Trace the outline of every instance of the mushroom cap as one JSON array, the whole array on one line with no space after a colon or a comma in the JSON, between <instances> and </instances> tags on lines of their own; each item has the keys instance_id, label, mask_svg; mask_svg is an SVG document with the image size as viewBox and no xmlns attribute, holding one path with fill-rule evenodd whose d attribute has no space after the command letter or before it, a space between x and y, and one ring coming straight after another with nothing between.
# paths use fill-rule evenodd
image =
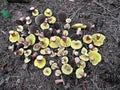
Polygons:
<instances>
[{"instance_id":1,"label":"mushroom cap","mask_svg":"<svg viewBox=\"0 0 120 90\"><path fill-rule=\"evenodd\" d=\"M52 72L51 69L52 68L46 67L43 69L43 74L46 76L50 76Z\"/></svg>"},{"instance_id":2,"label":"mushroom cap","mask_svg":"<svg viewBox=\"0 0 120 90\"><path fill-rule=\"evenodd\" d=\"M77 64L76 62L77 67L82 68L84 69L86 66L86 62L82 60L80 60Z\"/></svg>"},{"instance_id":3,"label":"mushroom cap","mask_svg":"<svg viewBox=\"0 0 120 90\"><path fill-rule=\"evenodd\" d=\"M46 38L42 38L40 39L41 47L41 48L45 48L48 47L49 43L49 39L45 37Z\"/></svg>"},{"instance_id":4,"label":"mushroom cap","mask_svg":"<svg viewBox=\"0 0 120 90\"><path fill-rule=\"evenodd\" d=\"M86 55L88 51L84 46L81 50L81 54L85 55L85 53Z\"/></svg>"},{"instance_id":5,"label":"mushroom cap","mask_svg":"<svg viewBox=\"0 0 120 90\"><path fill-rule=\"evenodd\" d=\"M12 31L9 31L10 36L9 37L9 41L13 43L13 42L17 42L20 38L20 36L18 32L16 31L10 30Z\"/></svg>"},{"instance_id":6,"label":"mushroom cap","mask_svg":"<svg viewBox=\"0 0 120 90\"><path fill-rule=\"evenodd\" d=\"M71 39L69 37L65 37L65 40L62 38L60 41L61 46L65 47L69 47L71 44Z\"/></svg>"},{"instance_id":7,"label":"mushroom cap","mask_svg":"<svg viewBox=\"0 0 120 90\"><path fill-rule=\"evenodd\" d=\"M36 9L35 8L32 12L33 17L34 16L37 16L39 13L40 12Z\"/></svg>"},{"instance_id":8,"label":"mushroom cap","mask_svg":"<svg viewBox=\"0 0 120 90\"><path fill-rule=\"evenodd\" d=\"M95 51L91 51L87 54L89 55L89 59L92 64L92 65L96 66L101 60L102 58L100 53L99 55L99 53Z\"/></svg>"},{"instance_id":9,"label":"mushroom cap","mask_svg":"<svg viewBox=\"0 0 120 90\"><path fill-rule=\"evenodd\" d=\"M84 61L88 61L89 59L89 55L87 54L83 55L80 55L79 58Z\"/></svg>"},{"instance_id":10,"label":"mushroom cap","mask_svg":"<svg viewBox=\"0 0 120 90\"><path fill-rule=\"evenodd\" d=\"M56 17L52 16L51 15L49 22L50 24L54 24L56 21Z\"/></svg>"},{"instance_id":11,"label":"mushroom cap","mask_svg":"<svg viewBox=\"0 0 120 90\"><path fill-rule=\"evenodd\" d=\"M35 17L35 23L38 25L42 24L45 20L46 17L42 14L39 14L39 15Z\"/></svg>"},{"instance_id":12,"label":"mushroom cap","mask_svg":"<svg viewBox=\"0 0 120 90\"><path fill-rule=\"evenodd\" d=\"M46 65L46 59L44 57L40 60L35 59L34 63L34 67L35 66L41 69Z\"/></svg>"},{"instance_id":13,"label":"mushroom cap","mask_svg":"<svg viewBox=\"0 0 120 90\"><path fill-rule=\"evenodd\" d=\"M25 63L29 63L31 60L27 57L25 57L24 62Z\"/></svg>"},{"instance_id":14,"label":"mushroom cap","mask_svg":"<svg viewBox=\"0 0 120 90\"><path fill-rule=\"evenodd\" d=\"M82 28L80 29L85 29L87 26L81 23L75 23L77 24L73 24L71 27L71 28L75 29Z\"/></svg>"},{"instance_id":15,"label":"mushroom cap","mask_svg":"<svg viewBox=\"0 0 120 90\"><path fill-rule=\"evenodd\" d=\"M62 74L61 70L55 70L55 76L60 76Z\"/></svg>"},{"instance_id":16,"label":"mushroom cap","mask_svg":"<svg viewBox=\"0 0 120 90\"><path fill-rule=\"evenodd\" d=\"M73 69L71 65L69 64L63 64L61 68L63 74L68 75L70 75L73 71Z\"/></svg>"},{"instance_id":17,"label":"mushroom cap","mask_svg":"<svg viewBox=\"0 0 120 90\"><path fill-rule=\"evenodd\" d=\"M23 55L24 51L24 50L25 49L21 48L14 53L17 55Z\"/></svg>"},{"instance_id":18,"label":"mushroom cap","mask_svg":"<svg viewBox=\"0 0 120 90\"><path fill-rule=\"evenodd\" d=\"M61 33L65 36L68 36L69 32L67 30L63 30L63 33Z\"/></svg>"},{"instance_id":19,"label":"mushroom cap","mask_svg":"<svg viewBox=\"0 0 120 90\"><path fill-rule=\"evenodd\" d=\"M72 48L75 49L80 49L82 46L82 42L79 40L72 40L71 45Z\"/></svg>"},{"instance_id":20,"label":"mushroom cap","mask_svg":"<svg viewBox=\"0 0 120 90\"><path fill-rule=\"evenodd\" d=\"M34 43L33 49L34 51L38 51L39 50L41 46L40 43L36 43L35 45Z\"/></svg>"},{"instance_id":21,"label":"mushroom cap","mask_svg":"<svg viewBox=\"0 0 120 90\"><path fill-rule=\"evenodd\" d=\"M23 27L22 25L17 25L16 27L18 32L22 32L24 28Z\"/></svg>"},{"instance_id":22,"label":"mushroom cap","mask_svg":"<svg viewBox=\"0 0 120 90\"><path fill-rule=\"evenodd\" d=\"M102 34L98 33L92 35L94 45L96 46L100 46L103 45L105 38L106 37Z\"/></svg>"},{"instance_id":23,"label":"mushroom cap","mask_svg":"<svg viewBox=\"0 0 120 90\"><path fill-rule=\"evenodd\" d=\"M83 75L84 73L84 69L82 68L78 68L76 71L76 78L80 79L81 78L85 75Z\"/></svg>"},{"instance_id":24,"label":"mushroom cap","mask_svg":"<svg viewBox=\"0 0 120 90\"><path fill-rule=\"evenodd\" d=\"M31 46L32 45L36 42L36 38L34 34L32 34L28 35L25 39L26 39L26 41L30 42Z\"/></svg>"},{"instance_id":25,"label":"mushroom cap","mask_svg":"<svg viewBox=\"0 0 120 90\"><path fill-rule=\"evenodd\" d=\"M58 68L57 62L56 64L55 62L51 65L51 69L54 70L57 68Z\"/></svg>"},{"instance_id":26,"label":"mushroom cap","mask_svg":"<svg viewBox=\"0 0 120 90\"><path fill-rule=\"evenodd\" d=\"M52 16L52 14L53 14L51 9L47 8L44 12L44 15L48 17Z\"/></svg>"},{"instance_id":27,"label":"mushroom cap","mask_svg":"<svg viewBox=\"0 0 120 90\"><path fill-rule=\"evenodd\" d=\"M46 55L44 54L51 54L51 52L50 48L45 48L40 50L40 54Z\"/></svg>"},{"instance_id":28,"label":"mushroom cap","mask_svg":"<svg viewBox=\"0 0 120 90\"><path fill-rule=\"evenodd\" d=\"M52 36L50 39L50 44L48 45L52 48L58 48L60 44L60 37L56 36Z\"/></svg>"},{"instance_id":29,"label":"mushroom cap","mask_svg":"<svg viewBox=\"0 0 120 90\"><path fill-rule=\"evenodd\" d=\"M49 27L50 27L48 23L42 23L40 26L42 30L49 29Z\"/></svg>"},{"instance_id":30,"label":"mushroom cap","mask_svg":"<svg viewBox=\"0 0 120 90\"><path fill-rule=\"evenodd\" d=\"M67 56L65 56L61 58L62 62L62 64L67 64L68 62L69 61Z\"/></svg>"},{"instance_id":31,"label":"mushroom cap","mask_svg":"<svg viewBox=\"0 0 120 90\"><path fill-rule=\"evenodd\" d=\"M71 18L67 18L66 21L66 23L71 23L72 19L71 21Z\"/></svg>"},{"instance_id":32,"label":"mushroom cap","mask_svg":"<svg viewBox=\"0 0 120 90\"><path fill-rule=\"evenodd\" d=\"M93 43L92 42L92 36L90 35L84 35L83 38L83 42L87 44Z\"/></svg>"},{"instance_id":33,"label":"mushroom cap","mask_svg":"<svg viewBox=\"0 0 120 90\"><path fill-rule=\"evenodd\" d=\"M29 50L24 50L24 54L26 58L27 57L31 55L32 51L33 50L27 49Z\"/></svg>"}]
</instances>

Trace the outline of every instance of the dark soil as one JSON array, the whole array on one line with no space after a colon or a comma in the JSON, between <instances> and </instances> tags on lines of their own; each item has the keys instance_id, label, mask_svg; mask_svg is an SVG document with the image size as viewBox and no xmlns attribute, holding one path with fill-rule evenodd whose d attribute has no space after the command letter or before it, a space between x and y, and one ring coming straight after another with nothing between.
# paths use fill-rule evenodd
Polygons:
<instances>
[{"instance_id":1,"label":"dark soil","mask_svg":"<svg viewBox=\"0 0 120 90\"><path fill-rule=\"evenodd\" d=\"M9 11L11 16L7 19L4 19L1 15L0 18L0 90L120 90L120 0L76 0L72 2L68 0L31 0L31 3L22 4L18 3L10 3L5 6L2 5L1 0L0 3L0 10L5 9ZM48 7L53 10L55 14L61 10L66 12L68 15L73 17L73 22L78 22L87 23L87 22L96 24L95 25L95 30L88 31L85 33L93 33L98 32L102 33L106 36L106 40L104 45L100 48L100 53L102 54L103 58L101 63L94 67L95 66L88 65L86 69L87 75L88 73L87 77L82 79L78 80L73 76L68 77L64 77L65 82L65 86L61 84L57 85L54 83L55 78L52 74L50 77L45 77L42 73L42 71L35 67L34 67L32 63L28 64L29 65L24 64L22 60L17 56L15 56L12 52L8 50L8 45L9 47L10 43L8 40L8 31L15 28L14 24L15 20L20 18L22 16L26 16L28 15L26 11L32 6L36 6L40 11L42 11Z\"/></svg>"}]
</instances>

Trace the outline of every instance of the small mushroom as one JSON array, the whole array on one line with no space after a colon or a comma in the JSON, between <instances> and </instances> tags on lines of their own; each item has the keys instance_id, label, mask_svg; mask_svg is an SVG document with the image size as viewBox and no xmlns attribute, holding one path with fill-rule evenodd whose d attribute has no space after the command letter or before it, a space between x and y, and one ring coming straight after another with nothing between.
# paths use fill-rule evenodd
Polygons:
<instances>
[{"instance_id":1,"label":"small mushroom","mask_svg":"<svg viewBox=\"0 0 120 90\"><path fill-rule=\"evenodd\" d=\"M27 25L28 23L28 25L32 23L32 21L30 17L29 16L25 18L26 22Z\"/></svg>"},{"instance_id":2,"label":"small mushroom","mask_svg":"<svg viewBox=\"0 0 120 90\"><path fill-rule=\"evenodd\" d=\"M49 54L51 54L52 53L50 49L51 48L43 48L45 49L41 49L40 52L42 55Z\"/></svg>"},{"instance_id":3,"label":"small mushroom","mask_svg":"<svg viewBox=\"0 0 120 90\"><path fill-rule=\"evenodd\" d=\"M60 76L62 74L61 70L57 69L59 70L55 70L55 76Z\"/></svg>"},{"instance_id":4,"label":"small mushroom","mask_svg":"<svg viewBox=\"0 0 120 90\"><path fill-rule=\"evenodd\" d=\"M48 21L50 24L54 24L56 22L56 18L53 16L51 16Z\"/></svg>"},{"instance_id":5,"label":"small mushroom","mask_svg":"<svg viewBox=\"0 0 120 90\"><path fill-rule=\"evenodd\" d=\"M60 11L58 14L59 21L64 22L65 22L65 21L67 17L66 13L64 11Z\"/></svg>"},{"instance_id":6,"label":"small mushroom","mask_svg":"<svg viewBox=\"0 0 120 90\"><path fill-rule=\"evenodd\" d=\"M40 49L41 45L40 43L36 43L35 45L34 43L33 49L34 51L38 51Z\"/></svg>"},{"instance_id":7,"label":"small mushroom","mask_svg":"<svg viewBox=\"0 0 120 90\"><path fill-rule=\"evenodd\" d=\"M69 37L63 36L60 41L61 46L65 47L69 47L71 44L71 39Z\"/></svg>"},{"instance_id":8,"label":"small mushroom","mask_svg":"<svg viewBox=\"0 0 120 90\"><path fill-rule=\"evenodd\" d=\"M35 17L35 23L38 25L42 24L45 20L45 16L43 14L39 14L39 15Z\"/></svg>"},{"instance_id":9,"label":"small mushroom","mask_svg":"<svg viewBox=\"0 0 120 90\"><path fill-rule=\"evenodd\" d=\"M98 48L94 47L93 44L89 44L89 48L91 51L95 51L98 52Z\"/></svg>"},{"instance_id":10,"label":"small mushroom","mask_svg":"<svg viewBox=\"0 0 120 90\"><path fill-rule=\"evenodd\" d=\"M70 75L73 71L73 69L71 65L69 64L63 64L61 68L63 74L68 75Z\"/></svg>"},{"instance_id":11,"label":"small mushroom","mask_svg":"<svg viewBox=\"0 0 120 90\"><path fill-rule=\"evenodd\" d=\"M84 69L86 66L86 62L81 60L80 61L76 63L76 65L77 67L82 68Z\"/></svg>"},{"instance_id":12,"label":"small mushroom","mask_svg":"<svg viewBox=\"0 0 120 90\"><path fill-rule=\"evenodd\" d=\"M74 24L70 27L72 28L75 29L82 28L80 29L85 29L87 26L81 23L76 23L78 24Z\"/></svg>"},{"instance_id":13,"label":"small mushroom","mask_svg":"<svg viewBox=\"0 0 120 90\"><path fill-rule=\"evenodd\" d=\"M70 29L70 23L69 25L68 23L64 25L64 29Z\"/></svg>"},{"instance_id":14,"label":"small mushroom","mask_svg":"<svg viewBox=\"0 0 120 90\"><path fill-rule=\"evenodd\" d=\"M62 36L63 35L64 36L68 36L69 32L67 30L63 30Z\"/></svg>"},{"instance_id":15,"label":"small mushroom","mask_svg":"<svg viewBox=\"0 0 120 90\"><path fill-rule=\"evenodd\" d=\"M79 49L82 47L82 42L79 40L72 40L71 45L72 49L76 49L74 50Z\"/></svg>"},{"instance_id":16,"label":"small mushroom","mask_svg":"<svg viewBox=\"0 0 120 90\"><path fill-rule=\"evenodd\" d=\"M67 24L71 23L72 19L71 21L71 18L66 18L66 23L69 23Z\"/></svg>"},{"instance_id":17,"label":"small mushroom","mask_svg":"<svg viewBox=\"0 0 120 90\"><path fill-rule=\"evenodd\" d=\"M48 23L44 22L40 25L40 26L42 30L49 29L49 27L50 27Z\"/></svg>"},{"instance_id":18,"label":"small mushroom","mask_svg":"<svg viewBox=\"0 0 120 90\"><path fill-rule=\"evenodd\" d=\"M86 72L85 74L83 68L78 68L76 71L76 78L79 79L83 77L83 76L86 77Z\"/></svg>"},{"instance_id":19,"label":"small mushroom","mask_svg":"<svg viewBox=\"0 0 120 90\"><path fill-rule=\"evenodd\" d=\"M96 46L100 46L103 45L105 38L106 37L102 34L98 33L92 35L94 45Z\"/></svg>"},{"instance_id":20,"label":"small mushroom","mask_svg":"<svg viewBox=\"0 0 120 90\"><path fill-rule=\"evenodd\" d=\"M73 55L78 56L79 54L79 52L75 50L73 50Z\"/></svg>"},{"instance_id":21,"label":"small mushroom","mask_svg":"<svg viewBox=\"0 0 120 90\"><path fill-rule=\"evenodd\" d=\"M50 43L49 46L52 48L58 48L60 43L60 37L56 36L52 36L50 39Z\"/></svg>"},{"instance_id":22,"label":"small mushroom","mask_svg":"<svg viewBox=\"0 0 120 90\"><path fill-rule=\"evenodd\" d=\"M24 51L24 50L25 49L21 48L13 53L16 55L21 55L19 56L23 55Z\"/></svg>"},{"instance_id":23,"label":"small mushroom","mask_svg":"<svg viewBox=\"0 0 120 90\"><path fill-rule=\"evenodd\" d=\"M65 56L61 58L62 62L62 64L67 64L68 62L69 61L67 56Z\"/></svg>"},{"instance_id":24,"label":"small mushroom","mask_svg":"<svg viewBox=\"0 0 120 90\"><path fill-rule=\"evenodd\" d=\"M39 55L38 55L34 62L34 66L35 66L41 69L46 65L46 60L43 56Z\"/></svg>"},{"instance_id":25,"label":"small mushroom","mask_svg":"<svg viewBox=\"0 0 120 90\"><path fill-rule=\"evenodd\" d=\"M36 38L34 34L32 34L28 35L25 39L26 39L26 41L30 42L30 45L32 45L36 42Z\"/></svg>"},{"instance_id":26,"label":"small mushroom","mask_svg":"<svg viewBox=\"0 0 120 90\"><path fill-rule=\"evenodd\" d=\"M22 32L24 28L23 27L22 25L17 25L16 28L18 32Z\"/></svg>"},{"instance_id":27,"label":"small mushroom","mask_svg":"<svg viewBox=\"0 0 120 90\"><path fill-rule=\"evenodd\" d=\"M28 50L24 50L24 54L26 58L27 57L31 55L32 53L32 52L29 48Z\"/></svg>"},{"instance_id":28,"label":"small mushroom","mask_svg":"<svg viewBox=\"0 0 120 90\"><path fill-rule=\"evenodd\" d=\"M86 55L88 51L84 46L81 50L81 54L85 55L85 53Z\"/></svg>"},{"instance_id":29,"label":"small mushroom","mask_svg":"<svg viewBox=\"0 0 120 90\"><path fill-rule=\"evenodd\" d=\"M91 35L84 35L83 38L83 42L87 44L88 44L92 43L92 39L93 40Z\"/></svg>"},{"instance_id":30,"label":"small mushroom","mask_svg":"<svg viewBox=\"0 0 120 90\"><path fill-rule=\"evenodd\" d=\"M43 69L43 74L46 76L50 76L52 72L51 69L52 68L46 67Z\"/></svg>"},{"instance_id":31,"label":"small mushroom","mask_svg":"<svg viewBox=\"0 0 120 90\"><path fill-rule=\"evenodd\" d=\"M25 63L29 63L31 60L27 57L25 57L24 62Z\"/></svg>"},{"instance_id":32,"label":"small mushroom","mask_svg":"<svg viewBox=\"0 0 120 90\"><path fill-rule=\"evenodd\" d=\"M54 60L50 60L49 63L51 66L54 62Z\"/></svg>"},{"instance_id":33,"label":"small mushroom","mask_svg":"<svg viewBox=\"0 0 120 90\"><path fill-rule=\"evenodd\" d=\"M92 64L92 65L96 66L97 64L101 62L102 57L100 56L102 55L95 51L91 51L88 53L90 61Z\"/></svg>"},{"instance_id":34,"label":"small mushroom","mask_svg":"<svg viewBox=\"0 0 120 90\"><path fill-rule=\"evenodd\" d=\"M13 42L17 42L20 38L20 36L18 32L16 31L10 30L12 31L9 31L10 36L9 37L9 41L13 43Z\"/></svg>"},{"instance_id":35,"label":"small mushroom","mask_svg":"<svg viewBox=\"0 0 120 90\"><path fill-rule=\"evenodd\" d=\"M38 16L39 15L39 11L37 9L33 9L35 10L32 10L32 15L34 16Z\"/></svg>"},{"instance_id":36,"label":"small mushroom","mask_svg":"<svg viewBox=\"0 0 120 90\"><path fill-rule=\"evenodd\" d=\"M49 39L44 37L45 38L41 38L40 40L40 44L41 48L47 48L49 44Z\"/></svg>"},{"instance_id":37,"label":"small mushroom","mask_svg":"<svg viewBox=\"0 0 120 90\"><path fill-rule=\"evenodd\" d=\"M53 63L51 66L51 69L54 70L58 68L58 67L57 63Z\"/></svg>"},{"instance_id":38,"label":"small mushroom","mask_svg":"<svg viewBox=\"0 0 120 90\"><path fill-rule=\"evenodd\" d=\"M47 8L44 12L44 15L48 17L52 16L53 13L52 13L51 9Z\"/></svg>"},{"instance_id":39,"label":"small mushroom","mask_svg":"<svg viewBox=\"0 0 120 90\"><path fill-rule=\"evenodd\" d=\"M87 54L83 54L85 55L81 55L79 56L81 60L86 61L90 60L89 59L89 55Z\"/></svg>"}]
</instances>

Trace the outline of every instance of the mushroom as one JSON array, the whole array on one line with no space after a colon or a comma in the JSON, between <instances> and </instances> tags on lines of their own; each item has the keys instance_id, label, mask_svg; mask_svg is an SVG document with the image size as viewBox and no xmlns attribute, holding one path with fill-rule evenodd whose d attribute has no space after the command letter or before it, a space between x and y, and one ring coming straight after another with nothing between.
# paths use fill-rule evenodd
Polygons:
<instances>
[{"instance_id":1,"label":"mushroom","mask_svg":"<svg viewBox=\"0 0 120 90\"><path fill-rule=\"evenodd\" d=\"M55 76L60 76L62 74L61 70L57 69L59 70L55 70Z\"/></svg>"},{"instance_id":2,"label":"mushroom","mask_svg":"<svg viewBox=\"0 0 120 90\"><path fill-rule=\"evenodd\" d=\"M57 62L56 64L55 62L51 65L51 69L54 70L58 68Z\"/></svg>"},{"instance_id":3,"label":"mushroom","mask_svg":"<svg viewBox=\"0 0 120 90\"><path fill-rule=\"evenodd\" d=\"M27 25L28 23L28 25L32 23L32 21L30 17L29 16L25 18L26 22Z\"/></svg>"},{"instance_id":4,"label":"mushroom","mask_svg":"<svg viewBox=\"0 0 120 90\"><path fill-rule=\"evenodd\" d=\"M63 11L59 11L58 15L59 21L64 22L65 22L65 21L67 17L66 13Z\"/></svg>"},{"instance_id":5,"label":"mushroom","mask_svg":"<svg viewBox=\"0 0 120 90\"><path fill-rule=\"evenodd\" d=\"M40 52L40 53L44 55L47 54L51 54L51 52L50 48L43 48L45 49L41 49Z\"/></svg>"},{"instance_id":6,"label":"mushroom","mask_svg":"<svg viewBox=\"0 0 120 90\"><path fill-rule=\"evenodd\" d=\"M84 46L81 50L81 54L84 54L82 55L87 54L88 51Z\"/></svg>"},{"instance_id":7,"label":"mushroom","mask_svg":"<svg viewBox=\"0 0 120 90\"><path fill-rule=\"evenodd\" d=\"M49 43L49 39L45 37L43 38L41 38L40 41L41 48L45 48L48 47Z\"/></svg>"},{"instance_id":8,"label":"mushroom","mask_svg":"<svg viewBox=\"0 0 120 90\"><path fill-rule=\"evenodd\" d=\"M52 48L58 48L60 44L60 37L56 36L52 36L50 39L50 44L48 45Z\"/></svg>"},{"instance_id":9,"label":"mushroom","mask_svg":"<svg viewBox=\"0 0 120 90\"><path fill-rule=\"evenodd\" d=\"M89 59L89 55L87 54L83 54L85 55L80 55L79 58L84 61L88 61Z\"/></svg>"},{"instance_id":10,"label":"mushroom","mask_svg":"<svg viewBox=\"0 0 120 90\"><path fill-rule=\"evenodd\" d=\"M64 25L64 29L70 29L70 24L68 23Z\"/></svg>"},{"instance_id":11,"label":"mushroom","mask_svg":"<svg viewBox=\"0 0 120 90\"><path fill-rule=\"evenodd\" d=\"M28 49L29 50L24 50L24 54L26 58L27 57L31 55L32 54L32 50Z\"/></svg>"},{"instance_id":12,"label":"mushroom","mask_svg":"<svg viewBox=\"0 0 120 90\"><path fill-rule=\"evenodd\" d=\"M88 44L92 43L92 39L93 40L91 35L84 35L83 38L83 42L87 44Z\"/></svg>"},{"instance_id":13,"label":"mushroom","mask_svg":"<svg viewBox=\"0 0 120 90\"><path fill-rule=\"evenodd\" d=\"M38 25L42 24L45 20L46 17L42 14L39 14L39 15L35 17L35 23Z\"/></svg>"},{"instance_id":14,"label":"mushroom","mask_svg":"<svg viewBox=\"0 0 120 90\"><path fill-rule=\"evenodd\" d=\"M10 36L9 37L9 41L13 43L13 42L17 42L20 38L20 36L18 32L16 31L10 30L12 31L9 31Z\"/></svg>"},{"instance_id":15,"label":"mushroom","mask_svg":"<svg viewBox=\"0 0 120 90\"><path fill-rule=\"evenodd\" d=\"M43 74L46 76L50 76L52 72L51 69L52 68L46 67L43 69Z\"/></svg>"},{"instance_id":16,"label":"mushroom","mask_svg":"<svg viewBox=\"0 0 120 90\"><path fill-rule=\"evenodd\" d=\"M44 15L48 17L52 16L52 12L51 9L47 8L44 12Z\"/></svg>"},{"instance_id":17,"label":"mushroom","mask_svg":"<svg viewBox=\"0 0 120 90\"><path fill-rule=\"evenodd\" d=\"M62 37L60 41L61 46L65 47L69 47L71 44L71 39L69 37L63 36Z\"/></svg>"},{"instance_id":18,"label":"mushroom","mask_svg":"<svg viewBox=\"0 0 120 90\"><path fill-rule=\"evenodd\" d=\"M29 63L31 60L27 57L25 57L24 62L25 63Z\"/></svg>"},{"instance_id":19,"label":"mushroom","mask_svg":"<svg viewBox=\"0 0 120 90\"><path fill-rule=\"evenodd\" d=\"M40 25L40 26L42 30L49 29L49 27L50 27L48 23L44 22Z\"/></svg>"},{"instance_id":20,"label":"mushroom","mask_svg":"<svg viewBox=\"0 0 120 90\"><path fill-rule=\"evenodd\" d=\"M86 62L82 60L80 60L80 61L76 63L76 66L80 68L83 68L83 70L86 66Z\"/></svg>"},{"instance_id":21,"label":"mushroom","mask_svg":"<svg viewBox=\"0 0 120 90\"><path fill-rule=\"evenodd\" d=\"M21 48L13 53L16 55L21 55L19 56L23 55L24 51L24 50L25 49Z\"/></svg>"},{"instance_id":22,"label":"mushroom","mask_svg":"<svg viewBox=\"0 0 120 90\"><path fill-rule=\"evenodd\" d=\"M35 45L34 43L33 49L34 51L38 51L40 49L41 45L40 43L36 43Z\"/></svg>"},{"instance_id":23,"label":"mushroom","mask_svg":"<svg viewBox=\"0 0 120 90\"><path fill-rule=\"evenodd\" d=\"M102 34L98 33L92 35L94 45L96 46L100 46L103 45L105 38L106 37Z\"/></svg>"},{"instance_id":24,"label":"mushroom","mask_svg":"<svg viewBox=\"0 0 120 90\"><path fill-rule=\"evenodd\" d=\"M16 28L18 32L22 32L24 28L23 27L22 25L17 25Z\"/></svg>"},{"instance_id":25,"label":"mushroom","mask_svg":"<svg viewBox=\"0 0 120 90\"><path fill-rule=\"evenodd\" d=\"M86 73L84 73L84 69L82 68L78 68L76 71L76 78L79 79L83 77L83 76L86 77Z\"/></svg>"},{"instance_id":26,"label":"mushroom","mask_svg":"<svg viewBox=\"0 0 120 90\"><path fill-rule=\"evenodd\" d=\"M90 61L92 64L92 65L96 66L99 62L101 62L102 57L100 56L102 55L95 51L91 51L88 53Z\"/></svg>"},{"instance_id":27,"label":"mushroom","mask_svg":"<svg viewBox=\"0 0 120 90\"><path fill-rule=\"evenodd\" d=\"M74 24L70 27L72 28L75 29L82 28L80 29L85 29L87 26L81 23L76 23L78 24Z\"/></svg>"},{"instance_id":28,"label":"mushroom","mask_svg":"<svg viewBox=\"0 0 120 90\"><path fill-rule=\"evenodd\" d=\"M74 54L72 55L78 56L79 54L79 52L75 50L74 49L72 53Z\"/></svg>"},{"instance_id":29,"label":"mushroom","mask_svg":"<svg viewBox=\"0 0 120 90\"><path fill-rule=\"evenodd\" d=\"M26 39L26 41L30 42L30 45L32 45L36 42L36 38L34 34L32 34L28 35L25 39Z\"/></svg>"},{"instance_id":30,"label":"mushroom","mask_svg":"<svg viewBox=\"0 0 120 90\"><path fill-rule=\"evenodd\" d=\"M62 64L67 64L68 62L69 61L67 56L65 56L61 58L62 62Z\"/></svg>"},{"instance_id":31,"label":"mushroom","mask_svg":"<svg viewBox=\"0 0 120 90\"><path fill-rule=\"evenodd\" d=\"M69 64L63 64L61 68L63 74L68 75L70 75L73 71L73 69L71 65Z\"/></svg>"},{"instance_id":32,"label":"mushroom","mask_svg":"<svg viewBox=\"0 0 120 90\"><path fill-rule=\"evenodd\" d=\"M70 24L68 23L71 23L72 20L70 19L72 18L66 18L65 22L66 20L66 23Z\"/></svg>"},{"instance_id":33,"label":"mushroom","mask_svg":"<svg viewBox=\"0 0 120 90\"><path fill-rule=\"evenodd\" d=\"M98 48L94 47L93 44L89 44L89 48L91 51L95 51L98 52Z\"/></svg>"},{"instance_id":34,"label":"mushroom","mask_svg":"<svg viewBox=\"0 0 120 90\"><path fill-rule=\"evenodd\" d=\"M39 15L39 11L36 9L32 7L31 6L32 11L31 9L32 13L33 16L38 16ZM33 9L32 10L32 8L33 8Z\"/></svg>"},{"instance_id":35,"label":"mushroom","mask_svg":"<svg viewBox=\"0 0 120 90\"><path fill-rule=\"evenodd\" d=\"M69 32L67 30L63 30L62 36L63 35L64 36L68 36Z\"/></svg>"},{"instance_id":36,"label":"mushroom","mask_svg":"<svg viewBox=\"0 0 120 90\"><path fill-rule=\"evenodd\" d=\"M54 60L50 60L49 63L51 66L54 62Z\"/></svg>"},{"instance_id":37,"label":"mushroom","mask_svg":"<svg viewBox=\"0 0 120 90\"><path fill-rule=\"evenodd\" d=\"M56 18L53 16L51 16L48 21L50 24L54 24L56 22Z\"/></svg>"},{"instance_id":38,"label":"mushroom","mask_svg":"<svg viewBox=\"0 0 120 90\"><path fill-rule=\"evenodd\" d=\"M34 66L35 66L41 69L46 65L46 60L43 56L39 55L38 55L35 60L34 62Z\"/></svg>"},{"instance_id":39,"label":"mushroom","mask_svg":"<svg viewBox=\"0 0 120 90\"><path fill-rule=\"evenodd\" d=\"M79 40L72 40L71 45L72 49L76 49L74 50L79 49L82 47L82 42Z\"/></svg>"}]
</instances>

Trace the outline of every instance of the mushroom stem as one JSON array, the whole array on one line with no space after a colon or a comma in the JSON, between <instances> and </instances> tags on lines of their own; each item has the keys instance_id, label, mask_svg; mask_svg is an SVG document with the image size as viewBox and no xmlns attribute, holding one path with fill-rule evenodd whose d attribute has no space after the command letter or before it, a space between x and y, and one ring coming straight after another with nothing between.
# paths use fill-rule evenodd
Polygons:
<instances>
[{"instance_id":1,"label":"mushroom stem","mask_svg":"<svg viewBox=\"0 0 120 90\"><path fill-rule=\"evenodd\" d=\"M55 82L57 84L64 83L63 79L56 79Z\"/></svg>"}]
</instances>

